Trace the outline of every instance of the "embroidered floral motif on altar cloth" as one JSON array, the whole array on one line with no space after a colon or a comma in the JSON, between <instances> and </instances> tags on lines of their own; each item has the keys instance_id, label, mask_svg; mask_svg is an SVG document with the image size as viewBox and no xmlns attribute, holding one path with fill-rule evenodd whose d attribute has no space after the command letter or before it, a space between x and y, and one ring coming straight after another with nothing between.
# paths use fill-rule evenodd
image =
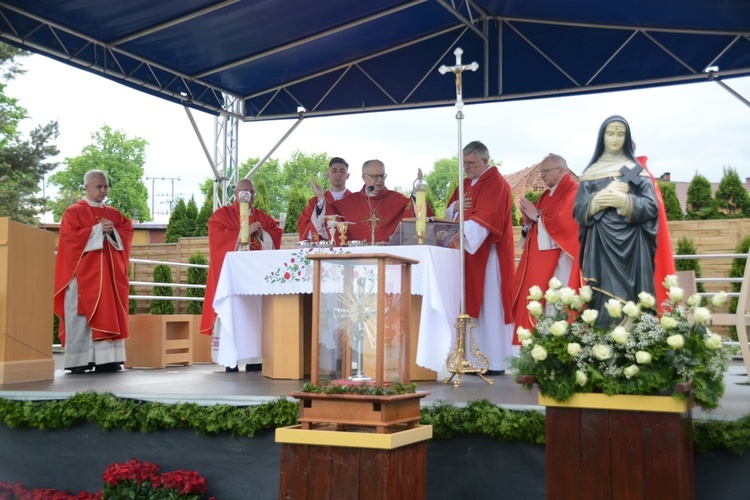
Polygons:
<instances>
[{"instance_id":1,"label":"embroidered floral motif on altar cloth","mask_svg":"<svg viewBox=\"0 0 750 500\"><path fill-rule=\"evenodd\" d=\"M332 255L350 253L342 248L330 248L326 249L314 248L303 248L296 252L292 253L288 261L283 263L283 267L279 267L264 277L265 283L276 283L281 284L287 282L312 282L313 266L307 256L310 252L321 253L329 253Z\"/></svg>"}]
</instances>

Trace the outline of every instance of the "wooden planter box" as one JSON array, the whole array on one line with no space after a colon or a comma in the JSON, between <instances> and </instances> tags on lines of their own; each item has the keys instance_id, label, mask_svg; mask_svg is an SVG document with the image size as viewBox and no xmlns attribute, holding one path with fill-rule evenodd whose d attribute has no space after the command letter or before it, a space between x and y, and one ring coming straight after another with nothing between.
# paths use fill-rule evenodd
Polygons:
<instances>
[{"instance_id":1,"label":"wooden planter box","mask_svg":"<svg viewBox=\"0 0 750 500\"><path fill-rule=\"evenodd\" d=\"M682 402L670 396L608 396L601 394L579 394L563 404L540 395L538 403L546 407L546 490L548 499L618 498L665 499L683 500L695 498L691 402Z\"/></svg>"},{"instance_id":2,"label":"wooden planter box","mask_svg":"<svg viewBox=\"0 0 750 500\"><path fill-rule=\"evenodd\" d=\"M375 396L344 394L338 395L320 394L301 392L293 392L289 395L300 400L300 413L299 420L303 429L312 429L315 424L330 424L375 427L377 433L387 433L389 427L405 424L408 429L415 428L420 418L420 399L428 395L427 391L420 391L413 394L406 394L390 396Z\"/></svg>"}]
</instances>

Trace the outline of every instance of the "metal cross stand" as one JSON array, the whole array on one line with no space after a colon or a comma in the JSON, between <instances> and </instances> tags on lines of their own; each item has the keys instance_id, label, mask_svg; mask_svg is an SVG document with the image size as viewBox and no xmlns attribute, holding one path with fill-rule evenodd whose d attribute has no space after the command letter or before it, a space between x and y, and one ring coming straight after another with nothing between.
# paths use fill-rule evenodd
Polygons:
<instances>
[{"instance_id":1,"label":"metal cross stand","mask_svg":"<svg viewBox=\"0 0 750 500\"><path fill-rule=\"evenodd\" d=\"M464 116L462 110L463 106L462 93L462 73L467 70L476 71L479 66L476 62L466 65L462 65L461 58L463 51L460 47L454 51L457 63L453 66L442 65L438 70L442 75L450 72L455 74L458 147L459 197L460 273L460 288L461 308L455 324L456 332L456 343L446 362L448 372L452 374L443 383L448 383L458 374L454 386L458 387L464 373L475 373L491 386L495 382L491 379L483 377L489 366L489 359L479 350L474 337L474 323L471 317L466 313L465 294L465 278L464 229L464 208L463 173L463 147L461 122ZM470 348L475 359L482 361L483 368L476 367L466 356L466 333L468 325L470 333Z\"/></svg>"}]
</instances>

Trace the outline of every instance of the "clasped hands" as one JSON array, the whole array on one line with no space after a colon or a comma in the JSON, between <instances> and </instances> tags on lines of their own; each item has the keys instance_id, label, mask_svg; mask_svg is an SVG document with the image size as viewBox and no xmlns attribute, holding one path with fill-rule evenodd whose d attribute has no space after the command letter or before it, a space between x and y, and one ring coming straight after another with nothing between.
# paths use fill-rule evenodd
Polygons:
<instances>
[{"instance_id":1,"label":"clasped hands","mask_svg":"<svg viewBox=\"0 0 750 500\"><path fill-rule=\"evenodd\" d=\"M114 229L114 226L113 222L107 219L103 218L99 218L99 223L101 224L103 233L108 234L112 234Z\"/></svg>"},{"instance_id":2,"label":"clasped hands","mask_svg":"<svg viewBox=\"0 0 750 500\"><path fill-rule=\"evenodd\" d=\"M601 209L610 208L608 207L619 209L624 207L627 203L629 190L628 183L626 183L614 180L597 194L595 196L596 201Z\"/></svg>"}]
</instances>

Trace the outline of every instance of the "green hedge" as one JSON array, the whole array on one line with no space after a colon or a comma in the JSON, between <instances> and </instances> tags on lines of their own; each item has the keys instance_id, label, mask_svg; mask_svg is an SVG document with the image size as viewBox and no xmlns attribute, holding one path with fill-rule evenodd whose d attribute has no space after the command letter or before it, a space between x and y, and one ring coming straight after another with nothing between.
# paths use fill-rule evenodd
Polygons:
<instances>
[{"instance_id":1,"label":"green hedge","mask_svg":"<svg viewBox=\"0 0 750 500\"><path fill-rule=\"evenodd\" d=\"M65 429L87 421L93 422L106 430L120 429L130 431L153 432L165 429L192 428L198 436L228 432L237 437L251 437L256 433L296 424L298 416L298 403L282 398L256 406L240 407L229 405L200 406L194 403L166 404L119 398L109 393L84 392L61 401L24 401L0 399L0 422L11 428ZM463 435L484 435L503 442L521 441L533 444L545 444L545 417L541 411L520 411L504 409L486 400L477 400L460 408L444 400L422 409L420 423L432 425L434 439L446 439ZM750 414L735 421L715 420L693 420L695 451L700 453L715 450L726 450L742 455L750 446Z\"/></svg>"}]
</instances>

